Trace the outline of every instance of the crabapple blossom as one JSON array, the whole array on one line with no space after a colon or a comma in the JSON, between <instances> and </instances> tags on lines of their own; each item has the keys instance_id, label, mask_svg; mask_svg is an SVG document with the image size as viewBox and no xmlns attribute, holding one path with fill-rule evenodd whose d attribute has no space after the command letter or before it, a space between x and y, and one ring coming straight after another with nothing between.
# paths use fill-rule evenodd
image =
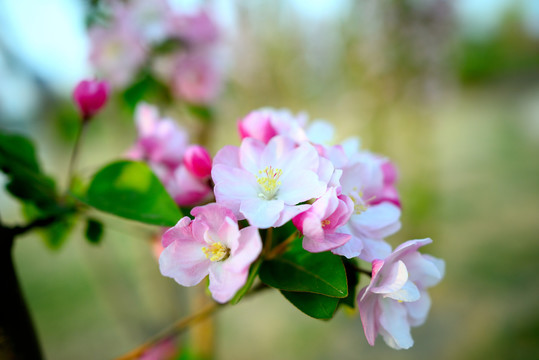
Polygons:
<instances>
[{"instance_id":1,"label":"crabapple blossom","mask_svg":"<svg viewBox=\"0 0 539 360\"><path fill-rule=\"evenodd\" d=\"M245 138L242 142L240 147L226 146L215 155L212 171L212 177L215 184L214 192L217 202L229 208L241 219L246 218L251 224L261 228L277 227L281 226L300 213L309 209L311 205L300 203L323 196L327 187L327 181L322 181L319 174L334 172L330 162L320 161L320 157L314 147L306 142L297 147L293 140L283 136L275 136L266 144L254 138ZM328 172L324 167L330 167Z\"/></svg>"},{"instance_id":2,"label":"crabapple blossom","mask_svg":"<svg viewBox=\"0 0 539 360\"><path fill-rule=\"evenodd\" d=\"M262 243L257 227L249 226L239 230L236 218L230 209L215 203L195 208L190 212L195 218L184 217L172 228L163 235L162 242L165 248L159 259L160 270L163 275L170 277L183 286L193 286L197 284L209 275L209 289L214 299L221 303L229 301L234 295L246 282L250 265L259 255L262 249Z\"/></svg>"},{"instance_id":3,"label":"crabapple blossom","mask_svg":"<svg viewBox=\"0 0 539 360\"><path fill-rule=\"evenodd\" d=\"M293 223L303 235L303 246L305 250L312 252L321 252L333 249L342 245L351 239L351 235L338 232L339 228L347 222L353 212L354 208L352 200L346 196L342 195L338 195L336 188L332 187L327 192L314 202L309 210L298 215L292 219Z\"/></svg>"},{"instance_id":4,"label":"crabapple blossom","mask_svg":"<svg viewBox=\"0 0 539 360\"><path fill-rule=\"evenodd\" d=\"M174 72L172 75L172 89L174 94L192 103L199 104L205 104L213 102L221 90L222 78L220 71L212 58L206 54L200 52L198 53L191 53L182 55L178 57Z\"/></svg>"},{"instance_id":5,"label":"crabapple blossom","mask_svg":"<svg viewBox=\"0 0 539 360\"><path fill-rule=\"evenodd\" d=\"M91 50L89 59L91 63L102 77L107 79L113 87L124 87L131 81L146 58L146 50L143 39L140 36L126 19L121 19L116 21L109 28L95 26L89 29L89 35L91 43Z\"/></svg>"},{"instance_id":6,"label":"crabapple blossom","mask_svg":"<svg viewBox=\"0 0 539 360\"><path fill-rule=\"evenodd\" d=\"M193 14L172 14L168 21L168 30L170 35L186 42L192 46L195 45L206 45L215 42L219 36L219 32L217 26L206 10L201 10Z\"/></svg>"},{"instance_id":7,"label":"crabapple blossom","mask_svg":"<svg viewBox=\"0 0 539 360\"><path fill-rule=\"evenodd\" d=\"M352 239L342 246L331 251L337 254L351 258L357 256L369 262L377 258L385 258L391 251L390 245L384 241L385 237L392 235L400 229L400 208L390 201L374 201L382 197L384 186L384 174L380 158L367 152L356 153L342 168L342 174L340 181L342 188L342 193L350 197L354 203L354 211L349 221L340 231L351 234ZM334 149L330 152L333 158L336 154L344 154L344 149Z\"/></svg>"},{"instance_id":8,"label":"crabapple blossom","mask_svg":"<svg viewBox=\"0 0 539 360\"><path fill-rule=\"evenodd\" d=\"M197 145L190 145L186 150L183 159L183 163L189 172L194 175L200 178L208 178L211 174L212 159L209 153L203 146Z\"/></svg>"},{"instance_id":9,"label":"crabapple blossom","mask_svg":"<svg viewBox=\"0 0 539 360\"><path fill-rule=\"evenodd\" d=\"M100 110L107 102L110 90L107 81L89 80L82 80L77 85L73 93L73 98L81 115L83 120L88 120Z\"/></svg>"},{"instance_id":10,"label":"crabapple blossom","mask_svg":"<svg viewBox=\"0 0 539 360\"><path fill-rule=\"evenodd\" d=\"M130 151L131 158L148 160L151 163L155 163L165 165L172 169L178 166L182 162L183 156L188 144L188 133L183 129L173 120L169 118L160 118L158 109L151 105L144 103L139 103L136 108L135 113L135 121L138 133L138 138L136 143Z\"/></svg>"},{"instance_id":11,"label":"crabapple blossom","mask_svg":"<svg viewBox=\"0 0 539 360\"><path fill-rule=\"evenodd\" d=\"M366 338L370 345L374 345L377 334L382 335L386 343L391 347L397 349L407 349L413 345L413 340L410 333L410 327L421 325L426 319L430 306L431 301L426 291L427 288L437 284L443 278L445 266L443 260L419 253L418 248L432 242L429 238L420 240L410 240L400 245L386 259L373 261L372 279L369 285L361 290L357 297L358 305Z\"/></svg>"},{"instance_id":12,"label":"crabapple blossom","mask_svg":"<svg viewBox=\"0 0 539 360\"><path fill-rule=\"evenodd\" d=\"M129 151L127 155L130 159L145 160L163 184L176 203L181 206L192 206L211 199L211 188L209 184L209 177L211 170L211 157L206 149L198 145L188 145L188 134L170 118L160 118L158 108L141 102L136 108L135 120L138 132L138 138L136 143Z\"/></svg>"},{"instance_id":13,"label":"crabapple blossom","mask_svg":"<svg viewBox=\"0 0 539 360\"><path fill-rule=\"evenodd\" d=\"M261 108L261 109L253 111L243 118L238 121L238 129L242 139L249 137L254 138L267 144L272 137L279 135L284 135L298 142L309 141L304 129L308 119L306 113L300 113L294 116L289 110L285 109Z\"/></svg>"}]
</instances>

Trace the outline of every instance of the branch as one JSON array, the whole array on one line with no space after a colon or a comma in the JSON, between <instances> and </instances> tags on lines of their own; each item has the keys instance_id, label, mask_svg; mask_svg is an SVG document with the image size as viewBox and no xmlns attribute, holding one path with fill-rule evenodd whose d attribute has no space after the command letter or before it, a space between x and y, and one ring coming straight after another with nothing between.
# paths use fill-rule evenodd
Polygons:
<instances>
[{"instance_id":1,"label":"branch","mask_svg":"<svg viewBox=\"0 0 539 360\"><path fill-rule=\"evenodd\" d=\"M218 310L225 307L227 304L220 304L215 302L205 308L200 312L179 320L161 331L152 337L146 342L127 353L115 359L118 360L131 360L140 358L140 356L166 338L180 334L188 329L192 325L207 318ZM245 296L249 296L261 290L268 288L265 284L261 283Z\"/></svg>"}]
</instances>

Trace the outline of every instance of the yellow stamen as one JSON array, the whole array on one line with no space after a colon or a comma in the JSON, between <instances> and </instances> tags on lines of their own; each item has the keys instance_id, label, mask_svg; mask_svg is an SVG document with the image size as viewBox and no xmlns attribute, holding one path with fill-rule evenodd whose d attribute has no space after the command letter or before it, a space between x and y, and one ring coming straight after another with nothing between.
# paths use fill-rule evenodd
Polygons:
<instances>
[{"instance_id":1,"label":"yellow stamen","mask_svg":"<svg viewBox=\"0 0 539 360\"><path fill-rule=\"evenodd\" d=\"M260 197L270 200L274 197L278 189L281 184L278 180L282 174L282 169L273 168L272 166L267 166L265 169L258 172L260 176L257 176L257 183L261 186L263 193L259 194Z\"/></svg>"},{"instance_id":2,"label":"yellow stamen","mask_svg":"<svg viewBox=\"0 0 539 360\"><path fill-rule=\"evenodd\" d=\"M330 225L331 221L326 219L327 220L322 220L321 222L321 226L324 227Z\"/></svg>"},{"instance_id":3,"label":"yellow stamen","mask_svg":"<svg viewBox=\"0 0 539 360\"><path fill-rule=\"evenodd\" d=\"M230 253L230 249L220 242L217 242L212 244L207 247L202 247L202 251L204 252L205 256L213 262L218 261L222 261L229 257Z\"/></svg>"}]
</instances>

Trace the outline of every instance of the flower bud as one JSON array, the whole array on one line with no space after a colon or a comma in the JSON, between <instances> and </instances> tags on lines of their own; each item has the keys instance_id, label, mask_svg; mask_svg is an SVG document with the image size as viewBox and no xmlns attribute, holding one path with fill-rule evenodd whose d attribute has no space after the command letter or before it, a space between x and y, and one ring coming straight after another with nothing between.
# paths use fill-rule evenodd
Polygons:
<instances>
[{"instance_id":1,"label":"flower bud","mask_svg":"<svg viewBox=\"0 0 539 360\"><path fill-rule=\"evenodd\" d=\"M207 150L202 146L198 145L192 145L187 148L183 158L183 162L188 171L195 176L201 178L209 177L211 173L212 161L211 157Z\"/></svg>"},{"instance_id":2,"label":"flower bud","mask_svg":"<svg viewBox=\"0 0 539 360\"><path fill-rule=\"evenodd\" d=\"M272 126L271 119L271 114L261 111L256 111L249 113L245 118L238 120L238 128L240 135L242 139L250 137L257 139L264 142L264 143L268 143L270 139L277 135L276 129Z\"/></svg>"},{"instance_id":3,"label":"flower bud","mask_svg":"<svg viewBox=\"0 0 539 360\"><path fill-rule=\"evenodd\" d=\"M84 121L89 120L94 115L106 104L109 93L109 86L106 81L90 80L82 80L77 85L73 93L73 98Z\"/></svg>"}]
</instances>

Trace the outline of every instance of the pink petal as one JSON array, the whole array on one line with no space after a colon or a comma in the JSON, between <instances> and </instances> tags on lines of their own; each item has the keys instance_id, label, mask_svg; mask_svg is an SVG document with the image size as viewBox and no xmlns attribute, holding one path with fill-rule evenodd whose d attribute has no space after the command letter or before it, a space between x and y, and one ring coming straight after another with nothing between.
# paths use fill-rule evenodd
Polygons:
<instances>
[{"instance_id":1,"label":"pink petal","mask_svg":"<svg viewBox=\"0 0 539 360\"><path fill-rule=\"evenodd\" d=\"M377 321L380 312L378 306L378 297L367 292L365 287L359 293L357 297L358 306L365 335L368 342L371 346L374 346L376 337L378 333L378 325Z\"/></svg>"},{"instance_id":2,"label":"pink petal","mask_svg":"<svg viewBox=\"0 0 539 360\"><path fill-rule=\"evenodd\" d=\"M253 226L249 226L240 230L240 235L238 241L238 248L231 252L229 259L225 262L224 267L226 270L238 273L248 272L250 266L257 258L261 252L262 248L262 241L258 229Z\"/></svg>"},{"instance_id":3,"label":"pink petal","mask_svg":"<svg viewBox=\"0 0 539 360\"><path fill-rule=\"evenodd\" d=\"M185 286L193 286L199 283L208 273L211 261L207 259L202 249L201 244L193 239L181 239L179 238L164 249L159 259L160 272L165 276L173 278L179 284Z\"/></svg>"},{"instance_id":4,"label":"pink petal","mask_svg":"<svg viewBox=\"0 0 539 360\"><path fill-rule=\"evenodd\" d=\"M165 247L169 246L171 243L177 239L181 239L183 241L191 239L193 235L192 234L191 227L189 226L191 223L191 219L186 216L179 220L177 224L164 233L162 239L162 245Z\"/></svg>"}]
</instances>

